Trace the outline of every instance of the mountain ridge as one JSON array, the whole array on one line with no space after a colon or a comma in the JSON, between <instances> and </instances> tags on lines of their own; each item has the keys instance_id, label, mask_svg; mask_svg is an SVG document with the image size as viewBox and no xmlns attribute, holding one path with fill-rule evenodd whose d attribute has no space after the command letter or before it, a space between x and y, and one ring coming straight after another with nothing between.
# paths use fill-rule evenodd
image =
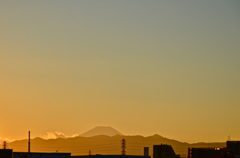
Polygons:
<instances>
[{"instance_id":1,"label":"mountain ridge","mask_svg":"<svg viewBox=\"0 0 240 158\"><path fill-rule=\"evenodd\" d=\"M208 147L221 148L226 146L226 142L212 143L196 143L190 144L188 143L166 138L159 135L148 136L146 137L140 135L134 136L125 136L117 135L113 136L99 135L98 136L86 137L81 137L81 136L70 138L64 138L50 139L48 140L38 137L31 139L31 152L54 152L57 150L60 152L69 152L73 155L87 155L90 149L92 152L92 154L120 154L121 148L121 140L124 139L126 140L126 148L127 154L132 155L142 155L143 151L143 147L149 147L149 151L151 156L153 145L163 144L167 144L172 146L176 154L179 154L183 156L187 156L187 152L188 148L195 147ZM8 143L8 148L13 149L13 151L27 152L27 145L28 139L23 139L25 140L20 140Z\"/></svg>"},{"instance_id":2,"label":"mountain ridge","mask_svg":"<svg viewBox=\"0 0 240 158\"><path fill-rule=\"evenodd\" d=\"M186 158L187 154L188 148L195 147L208 147L221 148L226 146L226 142L203 143L205 142L193 143L191 144L186 142L182 142L174 139L170 139L157 134L150 136L134 135L130 136L124 135L113 128L109 126L98 126L82 134L73 136L67 136L61 132L46 132L52 137L36 137L31 140L31 148L32 152L56 152L54 151L63 152L69 152L73 155L87 155L90 149L92 152L92 154L121 154L121 140L125 138L127 149L126 147L127 154L132 155L142 155L143 151L143 147L149 147L150 154L152 152L153 145L163 144L167 144L172 146L176 154L179 154ZM22 152L26 152L28 147L27 146L28 142L27 138L22 140L18 140L8 143L8 148L12 149L16 152L18 151Z\"/></svg>"}]
</instances>

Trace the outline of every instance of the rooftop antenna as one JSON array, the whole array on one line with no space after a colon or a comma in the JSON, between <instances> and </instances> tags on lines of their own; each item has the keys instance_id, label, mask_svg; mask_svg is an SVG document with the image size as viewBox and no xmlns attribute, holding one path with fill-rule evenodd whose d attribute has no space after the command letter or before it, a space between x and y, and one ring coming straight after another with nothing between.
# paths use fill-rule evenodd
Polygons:
<instances>
[{"instance_id":1,"label":"rooftop antenna","mask_svg":"<svg viewBox=\"0 0 240 158\"><path fill-rule=\"evenodd\" d=\"M228 141L230 141L231 140L230 133L228 136Z\"/></svg>"},{"instance_id":2,"label":"rooftop antenna","mask_svg":"<svg viewBox=\"0 0 240 158\"><path fill-rule=\"evenodd\" d=\"M28 133L28 153L30 153L30 130Z\"/></svg>"},{"instance_id":3,"label":"rooftop antenna","mask_svg":"<svg viewBox=\"0 0 240 158\"><path fill-rule=\"evenodd\" d=\"M126 149L125 151L126 147L126 143L125 139L122 139L122 152L121 150L122 154L122 155L126 155Z\"/></svg>"}]
</instances>

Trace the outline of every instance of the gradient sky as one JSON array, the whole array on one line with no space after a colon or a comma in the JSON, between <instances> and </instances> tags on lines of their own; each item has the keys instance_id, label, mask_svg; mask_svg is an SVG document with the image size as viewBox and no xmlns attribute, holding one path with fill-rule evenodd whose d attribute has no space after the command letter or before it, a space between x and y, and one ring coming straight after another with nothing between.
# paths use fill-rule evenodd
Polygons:
<instances>
[{"instance_id":1,"label":"gradient sky","mask_svg":"<svg viewBox=\"0 0 240 158\"><path fill-rule=\"evenodd\" d=\"M28 129L32 131L32 137L40 136L52 131L60 131L68 135L80 134L96 126L102 125L111 126L126 135L141 135L148 136L156 133L166 137L192 143L201 141L210 142L218 141L225 142L230 134L231 140L240 140L240 39L240 0L229 1L223 0L176 1L144 0L126 0L116 1L110 0L72 1L54 0L41 0L37 1L27 0L15 0L7 1L1 0L0 5L0 103L1 108L0 131L0 137L18 139L27 138Z\"/></svg>"}]
</instances>

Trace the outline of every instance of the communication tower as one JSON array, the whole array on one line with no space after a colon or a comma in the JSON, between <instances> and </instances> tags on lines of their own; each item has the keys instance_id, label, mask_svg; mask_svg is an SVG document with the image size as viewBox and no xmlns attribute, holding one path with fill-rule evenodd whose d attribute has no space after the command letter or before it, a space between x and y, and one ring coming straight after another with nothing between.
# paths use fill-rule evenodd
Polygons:
<instances>
[{"instance_id":1,"label":"communication tower","mask_svg":"<svg viewBox=\"0 0 240 158\"><path fill-rule=\"evenodd\" d=\"M126 155L126 140L124 139L122 139L122 152L121 150L122 154L122 155Z\"/></svg>"},{"instance_id":2,"label":"communication tower","mask_svg":"<svg viewBox=\"0 0 240 158\"><path fill-rule=\"evenodd\" d=\"M3 149L7 149L7 144L5 140L3 143Z\"/></svg>"}]
</instances>

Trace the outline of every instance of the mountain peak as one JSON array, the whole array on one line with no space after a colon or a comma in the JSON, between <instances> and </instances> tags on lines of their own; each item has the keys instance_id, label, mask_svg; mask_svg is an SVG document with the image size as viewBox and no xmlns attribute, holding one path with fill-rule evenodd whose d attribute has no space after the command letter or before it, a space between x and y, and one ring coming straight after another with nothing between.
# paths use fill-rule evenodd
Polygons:
<instances>
[{"instance_id":1,"label":"mountain peak","mask_svg":"<svg viewBox=\"0 0 240 158\"><path fill-rule=\"evenodd\" d=\"M114 136L117 135L124 135L122 134L113 128L109 126L98 126L94 128L80 135L80 136L85 137L90 137L100 135Z\"/></svg>"}]
</instances>

